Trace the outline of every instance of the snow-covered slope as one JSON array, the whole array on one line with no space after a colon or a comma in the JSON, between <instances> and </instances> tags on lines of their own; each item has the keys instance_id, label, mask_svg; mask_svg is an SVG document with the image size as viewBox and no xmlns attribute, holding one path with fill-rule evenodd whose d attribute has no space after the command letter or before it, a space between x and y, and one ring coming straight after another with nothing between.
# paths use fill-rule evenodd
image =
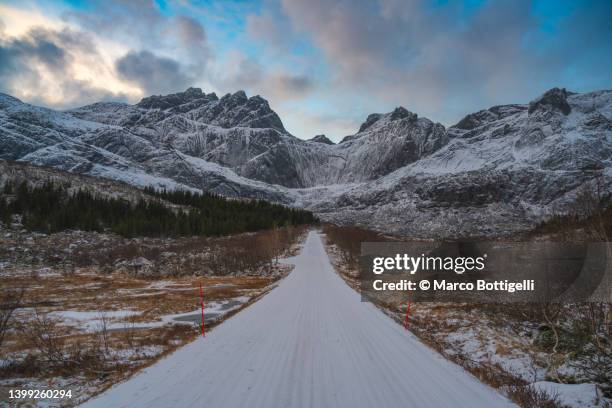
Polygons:
<instances>
[{"instance_id":1,"label":"snow-covered slope","mask_svg":"<svg viewBox=\"0 0 612 408\"><path fill-rule=\"evenodd\" d=\"M0 93L0 159L19 160L75 172L122 180L136 185L181 186L212 191L229 196L262 198L314 209L324 219L421 237L453 237L469 235L498 235L528 229L554 211L567 211L581 186L593 182L609 201L612 171L612 90L577 95L555 87L529 104L496 106L467 116L450 129L399 107L390 113L369 115L358 131L335 145L320 135L306 142L289 134L263 97L248 97L241 91L218 98L214 93L206 94L199 89L194 88L175 94L145 98L138 104L98 103L62 113L30 105Z\"/></svg>"},{"instance_id":2,"label":"snow-covered slope","mask_svg":"<svg viewBox=\"0 0 612 408\"><path fill-rule=\"evenodd\" d=\"M586 94L572 94L560 89L552 89L528 105L514 105L498 106L469 115L447 131L448 143L438 150L375 181L346 190L327 202L314 200L306 204L323 214L324 218L349 223L359 222L363 226L417 237L454 237L470 235L490 236L508 234L530 228L554 212L571 211L578 193L588 188L610 204L612 188L612 91L603 91Z\"/></svg>"},{"instance_id":3,"label":"snow-covered slope","mask_svg":"<svg viewBox=\"0 0 612 408\"><path fill-rule=\"evenodd\" d=\"M167 139L170 126L164 117L179 121L182 117L163 111L115 103L99 103L68 112L59 112L23 103L7 95L0 94L0 159L24 161L39 165L56 167L62 170L121 180L142 187L149 185L173 188L183 186L206 190L233 197L252 197L287 202L285 191L276 186L240 177L234 172L213 162L208 162L185 153L173 146ZM228 132L225 128L218 126L219 132Z\"/></svg>"}]
</instances>

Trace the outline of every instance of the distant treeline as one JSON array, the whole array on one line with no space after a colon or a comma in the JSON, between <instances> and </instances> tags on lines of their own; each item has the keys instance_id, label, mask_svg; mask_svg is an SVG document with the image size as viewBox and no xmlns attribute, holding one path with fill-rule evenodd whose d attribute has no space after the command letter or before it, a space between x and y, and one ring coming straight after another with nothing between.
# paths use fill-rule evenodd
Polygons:
<instances>
[{"instance_id":1,"label":"distant treeline","mask_svg":"<svg viewBox=\"0 0 612 408\"><path fill-rule=\"evenodd\" d=\"M316 223L317 219L312 213L262 201L252 200L230 200L215 195L176 191L157 191L151 188L144 190L148 194L176 204L192 207L188 209L173 208L167 204L153 198L148 200L141 199L135 202L131 202L124 199L103 196L84 189L71 190L68 184L60 185L49 183L34 187L25 182L15 186L9 182L4 185L0 199L0 220L6 225L13 220L15 215L20 215L22 225L28 230L51 233L70 229L101 232L108 230L127 237L140 236L214 236L267 229L275 227Z\"/></svg>"}]
</instances>

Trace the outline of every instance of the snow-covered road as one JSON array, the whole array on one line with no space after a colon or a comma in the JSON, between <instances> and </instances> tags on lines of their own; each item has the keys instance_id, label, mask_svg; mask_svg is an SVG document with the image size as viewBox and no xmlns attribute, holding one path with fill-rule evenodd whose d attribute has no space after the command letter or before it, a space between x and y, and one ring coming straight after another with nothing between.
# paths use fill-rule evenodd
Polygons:
<instances>
[{"instance_id":1,"label":"snow-covered road","mask_svg":"<svg viewBox=\"0 0 612 408\"><path fill-rule=\"evenodd\" d=\"M422 344L412 335L371 304L361 302L359 294L347 286L333 269L317 232L310 232L301 253L289 261L295 264L295 270L264 298L231 318L209 333L135 376L84 404L88 407L127 407L172 408L195 407L218 408L358 407L425 408L467 407L472 408L514 406L493 389L481 383L461 368L449 362Z\"/></svg>"}]
</instances>

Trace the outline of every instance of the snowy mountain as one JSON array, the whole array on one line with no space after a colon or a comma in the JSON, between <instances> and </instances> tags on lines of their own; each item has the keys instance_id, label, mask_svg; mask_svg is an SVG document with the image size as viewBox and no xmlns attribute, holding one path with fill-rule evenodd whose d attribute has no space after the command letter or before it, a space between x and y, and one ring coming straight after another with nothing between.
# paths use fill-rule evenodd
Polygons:
<instances>
[{"instance_id":1,"label":"snowy mountain","mask_svg":"<svg viewBox=\"0 0 612 408\"><path fill-rule=\"evenodd\" d=\"M568 211L582 185L595 183L608 201L612 187L612 91L577 94L554 88L529 104L497 106L468 115L450 129L399 107L387 114L370 114L357 133L335 144L321 134L306 142L286 132L281 120L261 96L247 97L243 90L220 98L192 87L181 93L145 98L137 104L99 103L64 112L28 105L8 95L0 94L0 159L23 161L69 171L120 180L139 186L150 185L201 189L233 197L257 197L312 209L324 219L419 237L456 237L468 235L500 235L528 229L552 213Z\"/></svg>"},{"instance_id":2,"label":"snowy mountain","mask_svg":"<svg viewBox=\"0 0 612 408\"><path fill-rule=\"evenodd\" d=\"M322 143L330 145L332 145L335 143L332 141L323 134L319 134L321 135L317 135L309 140L309 141L314 142Z\"/></svg>"}]
</instances>

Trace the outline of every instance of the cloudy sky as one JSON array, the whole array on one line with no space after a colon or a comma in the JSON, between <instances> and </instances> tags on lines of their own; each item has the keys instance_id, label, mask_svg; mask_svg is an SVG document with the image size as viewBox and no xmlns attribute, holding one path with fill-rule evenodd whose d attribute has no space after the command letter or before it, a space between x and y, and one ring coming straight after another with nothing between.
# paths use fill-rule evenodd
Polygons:
<instances>
[{"instance_id":1,"label":"cloudy sky","mask_svg":"<svg viewBox=\"0 0 612 408\"><path fill-rule=\"evenodd\" d=\"M354 132L369 113L390 111L398 105L449 126L470 112L497 104L526 102L555 85L581 92L612 88L612 1L516 0L501 1L403 0L269 0L250 1L226 0L193 1L187 0L12 1L0 0L0 90L31 103L63 109L103 100L134 102L147 95L177 92L194 85L221 95L244 88L248 95L262 94L279 114L289 132L306 139L323 132L335 140Z\"/></svg>"}]
</instances>

